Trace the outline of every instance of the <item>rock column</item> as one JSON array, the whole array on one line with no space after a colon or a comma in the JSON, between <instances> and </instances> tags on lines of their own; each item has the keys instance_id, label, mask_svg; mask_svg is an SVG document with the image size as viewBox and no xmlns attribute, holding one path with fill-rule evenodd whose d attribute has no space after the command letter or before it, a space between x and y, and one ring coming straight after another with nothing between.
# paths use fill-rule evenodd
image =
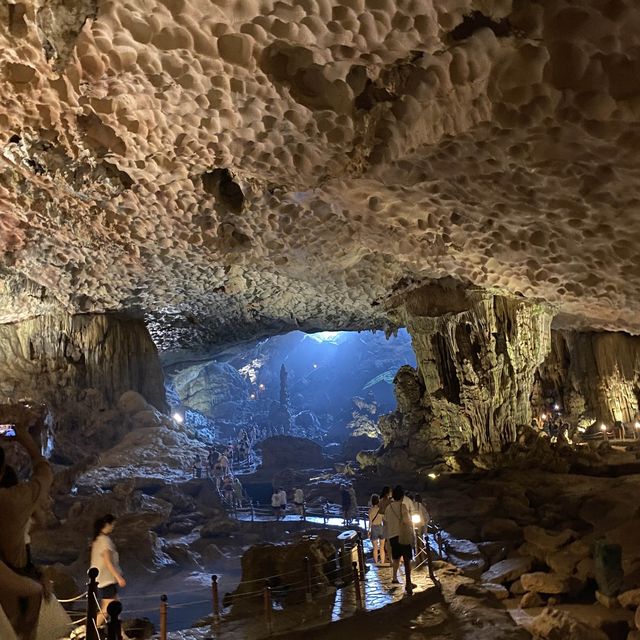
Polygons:
<instances>
[{"instance_id":1,"label":"rock column","mask_svg":"<svg viewBox=\"0 0 640 640\"><path fill-rule=\"evenodd\" d=\"M559 403L566 419L575 425L584 417L586 423L596 420L610 424L614 421L620 421L632 427L639 416L640 384L640 337L621 333L561 331L553 331L553 348L540 369L538 378L540 411L544 410L543 400L550 398Z\"/></svg>"},{"instance_id":2,"label":"rock column","mask_svg":"<svg viewBox=\"0 0 640 640\"><path fill-rule=\"evenodd\" d=\"M403 367L396 378L396 392L399 409L393 421L402 428L389 429L388 420L381 425L388 446L404 448L416 464L432 464L462 450L473 452L493 452L516 440L516 426L531 423L530 398L536 371L550 349L552 315L547 308L533 303L483 292L429 285L396 301L391 313L407 328L412 337L418 365L418 372L413 377L408 367Z\"/></svg>"}]
</instances>

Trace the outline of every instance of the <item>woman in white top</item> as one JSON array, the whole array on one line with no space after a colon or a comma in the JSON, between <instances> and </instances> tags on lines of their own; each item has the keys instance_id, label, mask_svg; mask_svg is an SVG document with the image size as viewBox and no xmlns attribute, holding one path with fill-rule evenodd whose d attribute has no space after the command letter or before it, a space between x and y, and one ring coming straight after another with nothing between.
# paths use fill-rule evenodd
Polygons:
<instances>
[{"instance_id":1,"label":"woman in white top","mask_svg":"<svg viewBox=\"0 0 640 640\"><path fill-rule=\"evenodd\" d=\"M370 499L369 518L369 535L372 543L373 551L373 557L375 565L385 565L385 537L383 523L383 515L380 508L380 497L376 494L372 494Z\"/></svg>"},{"instance_id":2,"label":"woman in white top","mask_svg":"<svg viewBox=\"0 0 640 640\"><path fill-rule=\"evenodd\" d=\"M404 500L404 489L399 485L394 488L392 495L393 500L387 507L384 514L384 519L391 548L392 560L392 584L399 584L398 575L400 560L403 560L405 569L406 591L411 596L416 585L411 582L411 563L413 552L413 544L401 543L400 539L402 530L413 530L411 522L411 515Z\"/></svg>"},{"instance_id":3,"label":"woman in white top","mask_svg":"<svg viewBox=\"0 0 640 640\"><path fill-rule=\"evenodd\" d=\"M101 600L100 610L97 617L96 623L98 627L104 623L106 609L111 602L118 599L118 587L123 588L127 585L119 565L119 555L110 536L114 528L116 517L108 513L94 522L94 535L91 547L91 566L99 570L97 579Z\"/></svg>"}]
</instances>

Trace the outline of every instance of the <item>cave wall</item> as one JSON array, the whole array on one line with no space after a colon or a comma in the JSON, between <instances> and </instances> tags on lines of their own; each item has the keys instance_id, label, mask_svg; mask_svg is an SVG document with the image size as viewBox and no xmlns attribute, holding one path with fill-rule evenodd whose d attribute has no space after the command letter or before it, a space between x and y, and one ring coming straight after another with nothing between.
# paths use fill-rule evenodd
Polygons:
<instances>
[{"instance_id":1,"label":"cave wall","mask_svg":"<svg viewBox=\"0 0 640 640\"><path fill-rule=\"evenodd\" d=\"M182 405L192 410L197 411L210 418L243 421L249 417L249 412L247 408L250 392L250 385L237 370L229 364L212 361L185 368L172 376L171 381Z\"/></svg>"},{"instance_id":2,"label":"cave wall","mask_svg":"<svg viewBox=\"0 0 640 640\"><path fill-rule=\"evenodd\" d=\"M411 334L418 364L417 372L410 367L401 367L395 381L399 409L379 422L384 440L383 458L393 466L419 466L446 460L451 454L464 450L481 453L500 450L502 446L516 440L516 427L531 422L531 396L536 371L551 348L551 312L545 306L483 292L427 286L396 302L392 312Z\"/></svg>"},{"instance_id":3,"label":"cave wall","mask_svg":"<svg viewBox=\"0 0 640 640\"><path fill-rule=\"evenodd\" d=\"M163 372L156 349L143 321L112 315L61 315L42 316L20 322L0 326L0 399L6 402L22 398L46 403L53 415L56 446L62 459L71 459L83 452L90 452L114 443L126 428L124 416L118 407L118 401L125 391L137 391L158 411L167 411Z\"/></svg>"},{"instance_id":4,"label":"cave wall","mask_svg":"<svg viewBox=\"0 0 640 640\"><path fill-rule=\"evenodd\" d=\"M566 419L573 424L586 417L610 424L617 419L625 423L633 423L638 417L640 390L640 337L623 333L560 331L552 331L552 349L539 369L533 398L535 409L540 412L545 411L550 400L559 404Z\"/></svg>"}]
</instances>

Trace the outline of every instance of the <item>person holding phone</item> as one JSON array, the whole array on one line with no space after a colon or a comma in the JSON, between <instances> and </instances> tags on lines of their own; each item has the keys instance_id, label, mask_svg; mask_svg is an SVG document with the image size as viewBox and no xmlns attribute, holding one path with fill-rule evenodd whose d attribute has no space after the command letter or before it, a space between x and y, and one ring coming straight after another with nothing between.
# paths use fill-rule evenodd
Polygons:
<instances>
[{"instance_id":1,"label":"person holding phone","mask_svg":"<svg viewBox=\"0 0 640 640\"><path fill-rule=\"evenodd\" d=\"M53 474L49 464L42 455L41 451L29 433L27 424L17 423L15 427L15 436L12 440L20 444L29 454L32 464L31 478L24 482L19 482L14 469L5 462L4 450L0 456L0 514L2 514L2 525L0 529L0 560L16 578L21 578L25 580L0 580L0 604L19 635L25 640L32 640L36 635L38 619L43 592L42 587L31 573L25 540L27 529L34 513L41 505L49 493L53 479ZM16 599L15 590L9 585L12 581L20 589L20 584L29 585Z\"/></svg>"}]
</instances>

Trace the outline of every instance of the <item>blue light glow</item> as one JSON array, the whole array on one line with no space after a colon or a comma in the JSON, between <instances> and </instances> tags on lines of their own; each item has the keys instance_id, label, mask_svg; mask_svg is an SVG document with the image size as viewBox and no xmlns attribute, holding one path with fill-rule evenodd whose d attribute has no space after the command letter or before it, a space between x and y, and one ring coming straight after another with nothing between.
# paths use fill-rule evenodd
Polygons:
<instances>
[{"instance_id":1,"label":"blue light glow","mask_svg":"<svg viewBox=\"0 0 640 640\"><path fill-rule=\"evenodd\" d=\"M309 337L318 342L338 342L339 338L343 332L335 331L326 331L308 334Z\"/></svg>"}]
</instances>

